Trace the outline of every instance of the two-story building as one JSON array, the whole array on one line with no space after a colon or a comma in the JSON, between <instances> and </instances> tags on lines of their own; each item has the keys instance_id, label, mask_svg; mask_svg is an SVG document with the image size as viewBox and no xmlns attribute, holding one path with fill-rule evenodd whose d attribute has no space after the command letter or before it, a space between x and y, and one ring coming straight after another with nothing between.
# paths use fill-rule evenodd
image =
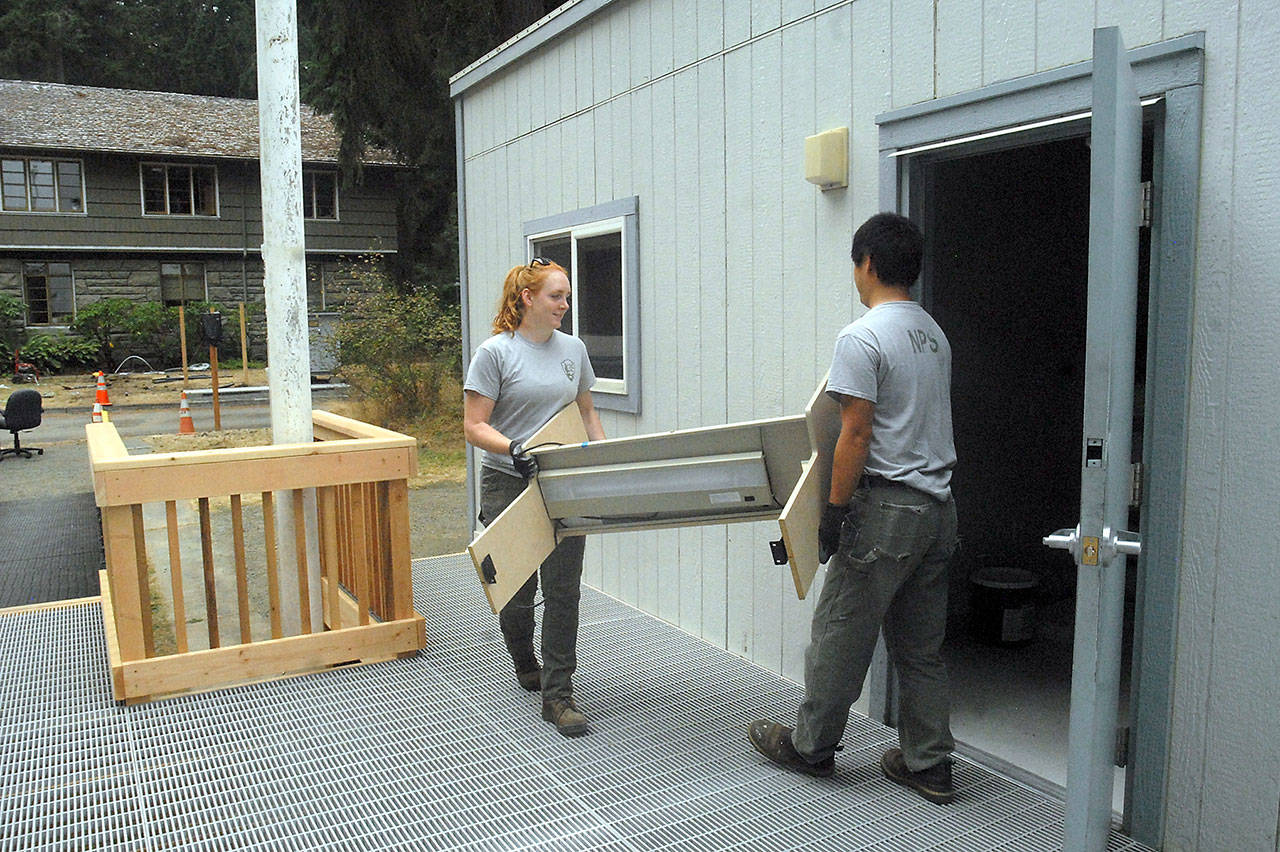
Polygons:
<instances>
[{"instance_id":1,"label":"two-story building","mask_svg":"<svg viewBox=\"0 0 1280 852\"><path fill-rule=\"evenodd\" d=\"M28 329L67 326L78 308L108 296L155 301L174 306L190 302L251 303L263 300L262 226L257 102L249 100L8 80L0 84L0 291L24 299ZM340 137L329 118L304 106L301 112L302 168L309 307L316 312L331 310L341 301L343 260L397 251L395 161L387 151L368 150L358 186L343 186L337 166ZM260 329L249 338L261 345Z\"/></svg>"}]
</instances>

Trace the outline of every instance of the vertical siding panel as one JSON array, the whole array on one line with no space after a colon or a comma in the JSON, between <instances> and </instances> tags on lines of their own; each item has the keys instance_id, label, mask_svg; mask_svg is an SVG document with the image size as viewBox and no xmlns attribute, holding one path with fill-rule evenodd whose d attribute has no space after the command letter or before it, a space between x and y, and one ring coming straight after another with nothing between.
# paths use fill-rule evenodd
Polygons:
<instances>
[{"instance_id":1,"label":"vertical siding panel","mask_svg":"<svg viewBox=\"0 0 1280 852\"><path fill-rule=\"evenodd\" d=\"M677 305L675 347L671 351L678 364L676 391L677 424L680 429L700 426L702 390L700 370L702 359L700 301L700 259L701 219L698 194L699 178L699 73L696 67L676 73L674 80L675 134L674 171L676 177L675 221L676 237L671 263L674 271L672 296ZM678 531L679 549L679 626L695 635L701 632L701 543L702 531L698 528L683 528ZM686 49L696 48L696 28L687 41Z\"/></svg>"},{"instance_id":2,"label":"vertical siding panel","mask_svg":"<svg viewBox=\"0 0 1280 852\"><path fill-rule=\"evenodd\" d=\"M814 12L814 0L783 0L781 12L781 19L783 24L792 22Z\"/></svg>"},{"instance_id":3,"label":"vertical siding panel","mask_svg":"<svg viewBox=\"0 0 1280 852\"><path fill-rule=\"evenodd\" d=\"M578 144L576 162L579 169L577 207L586 207L594 205L602 199L597 198L595 182L596 162L594 154L597 117L597 111L592 109L576 119Z\"/></svg>"},{"instance_id":4,"label":"vertical siding panel","mask_svg":"<svg viewBox=\"0 0 1280 852\"><path fill-rule=\"evenodd\" d=\"M1092 52L1092 33L1094 17L1092 3L1083 4L1078 0L1039 0L1036 13L1036 68L1042 71L1090 58Z\"/></svg>"},{"instance_id":5,"label":"vertical siding panel","mask_svg":"<svg viewBox=\"0 0 1280 852\"><path fill-rule=\"evenodd\" d=\"M646 394L652 405L655 431L676 429L679 342L676 336L678 315L673 280L675 259L671 254L677 238L675 218L677 191L676 173L672 166L675 156L675 125L674 80L669 77L655 82L652 87L653 200L648 221L652 223L655 266L660 255L662 266L653 270L654 310L646 319L652 319L655 363L652 373L646 376ZM674 624L679 618L679 557L678 534L673 530L657 531L657 608L649 611ZM660 54L664 50L656 43L659 31L655 28L655 46Z\"/></svg>"},{"instance_id":6,"label":"vertical siding panel","mask_svg":"<svg viewBox=\"0 0 1280 852\"><path fill-rule=\"evenodd\" d=\"M698 66L698 147L699 169L698 202L701 231L699 250L698 286L700 291L701 381L699 424L707 426L726 423L726 303L740 294L729 292L726 283L724 259L725 241L725 181L724 172L725 104L723 59L713 59ZM702 637L720 647L726 644L727 568L727 535L724 525L712 525L701 530Z\"/></svg>"},{"instance_id":7,"label":"vertical siding panel","mask_svg":"<svg viewBox=\"0 0 1280 852\"><path fill-rule=\"evenodd\" d=\"M1231 837L1242 848L1280 848L1280 738L1275 733L1280 720L1274 689L1280 682L1280 616L1275 593L1280 587L1276 555L1280 548L1280 512L1275 505L1275 484L1280 478L1280 455L1275 445L1280 406L1276 393L1280 343L1274 329L1280 318L1280 287L1275 286L1280 255L1277 197L1280 192L1280 126L1275 119L1280 109L1280 60L1275 49L1280 40L1280 17L1270 4L1243 4L1238 31L1232 221L1241 232L1232 244L1226 335L1215 340L1220 359L1230 365L1225 390L1228 403L1224 433L1222 517L1216 563L1211 673L1205 708L1208 718L1201 835L1203 848Z\"/></svg>"},{"instance_id":8,"label":"vertical siding panel","mask_svg":"<svg viewBox=\"0 0 1280 852\"><path fill-rule=\"evenodd\" d=\"M593 79L595 72L593 64L593 45L589 33L578 32L569 36L574 49L575 65L574 77L575 87L575 111L584 110L593 104Z\"/></svg>"},{"instance_id":9,"label":"vertical siding panel","mask_svg":"<svg viewBox=\"0 0 1280 852\"><path fill-rule=\"evenodd\" d=\"M655 164L653 131L654 87L646 86L635 91L630 101L633 115L632 126L636 138L633 144L633 189L639 200L638 224L640 248L640 320L642 397L639 414L629 434L647 434L656 431L654 413L656 406L655 379L660 348L655 321L658 301L657 246L654 235L661 217L655 205L655 172L665 169L666 163ZM651 531L634 533L636 561L634 572L634 589L629 600L646 612L658 613L658 533Z\"/></svg>"},{"instance_id":10,"label":"vertical siding panel","mask_svg":"<svg viewBox=\"0 0 1280 852\"><path fill-rule=\"evenodd\" d=\"M785 366L781 358L787 329L780 320L779 309L784 297L779 285L783 268L782 247L778 238L782 231L782 121L781 36L776 34L752 43L752 181L754 188L752 223L754 250L752 259L754 366L757 378L752 382L755 418L772 417L783 413L782 395ZM752 524L750 563L754 568L755 608L755 662L775 672L781 670L781 575L769 559L763 558L771 535L765 524Z\"/></svg>"},{"instance_id":11,"label":"vertical siding panel","mask_svg":"<svg viewBox=\"0 0 1280 852\"><path fill-rule=\"evenodd\" d=\"M650 5L651 77L657 78L670 72L674 66L674 19L673 0L653 0Z\"/></svg>"},{"instance_id":12,"label":"vertical siding panel","mask_svg":"<svg viewBox=\"0 0 1280 852\"><path fill-rule=\"evenodd\" d=\"M534 94L538 101L534 108L534 127L546 127L551 125L562 116L561 93L561 73L560 58L561 52L559 46L550 46L541 53L536 65L541 71L540 84L542 89Z\"/></svg>"},{"instance_id":13,"label":"vertical siding panel","mask_svg":"<svg viewBox=\"0 0 1280 852\"><path fill-rule=\"evenodd\" d=\"M878 173L876 132L873 121L854 114L853 94L855 66L861 83L867 67L879 67L882 78L887 64L865 61L875 53L870 50L855 63L850 46L853 42L852 6L846 6L816 18L815 80L819 90L816 102L816 127L820 129L841 126L850 126L850 187L845 190L818 194L815 215L816 243L815 250L816 278L812 292L816 309L814 318L815 362L807 384L812 388L827 370L836 332L848 321L852 290L852 265L847 254L852 231L854 205L873 203L878 191ZM859 109L869 113L877 105L861 106L867 95L861 95Z\"/></svg>"},{"instance_id":14,"label":"vertical siding panel","mask_svg":"<svg viewBox=\"0 0 1280 852\"><path fill-rule=\"evenodd\" d=\"M625 6L620 9L616 6L607 12L607 21L610 41L609 50L611 78L610 91L614 95L626 92L631 86L631 54L629 26L631 17Z\"/></svg>"},{"instance_id":15,"label":"vertical siding panel","mask_svg":"<svg viewBox=\"0 0 1280 852\"><path fill-rule=\"evenodd\" d=\"M724 43L726 49L745 41L751 37L751 0L723 0L723 21Z\"/></svg>"},{"instance_id":16,"label":"vertical siding panel","mask_svg":"<svg viewBox=\"0 0 1280 852\"><path fill-rule=\"evenodd\" d=\"M816 239L816 211L818 196L831 194L846 195L848 190L832 190L826 193L804 180L804 136L827 128L815 125L817 92L816 71L816 23L810 20L782 30L782 91L788 93L782 102L783 152L782 209L783 213L781 305L786 336L783 342L783 410L788 414L802 412L812 390L817 348L813 332L816 323L817 269L815 265ZM786 582L789 572L785 567L772 567L782 583L782 638L781 673L792 680L803 682L803 656L812 606L796 598L793 584ZM775 538L780 533L772 523L768 530ZM824 79L831 70L824 68Z\"/></svg>"},{"instance_id":17,"label":"vertical siding panel","mask_svg":"<svg viewBox=\"0 0 1280 852\"><path fill-rule=\"evenodd\" d=\"M892 106L897 107L920 102L934 97L933 83L934 23L932 5L910 0L891 0L890 7ZM874 21L871 26L882 30L883 21Z\"/></svg>"},{"instance_id":18,"label":"vertical siding panel","mask_svg":"<svg viewBox=\"0 0 1280 852\"><path fill-rule=\"evenodd\" d=\"M698 59L698 9L695 3L681 0L673 5L673 67L678 70Z\"/></svg>"},{"instance_id":19,"label":"vertical siding panel","mask_svg":"<svg viewBox=\"0 0 1280 852\"><path fill-rule=\"evenodd\" d=\"M980 5L970 0L938 0L936 14L936 50L935 91L938 97L981 87L983 80L983 21Z\"/></svg>"},{"instance_id":20,"label":"vertical siding panel","mask_svg":"<svg viewBox=\"0 0 1280 852\"><path fill-rule=\"evenodd\" d=\"M631 3L628 8L629 22L628 32L629 42L628 50L630 55L630 79L632 88L637 87L651 79L653 61L651 39L651 24L650 15L652 3Z\"/></svg>"},{"instance_id":21,"label":"vertical siding panel","mask_svg":"<svg viewBox=\"0 0 1280 852\"><path fill-rule=\"evenodd\" d=\"M614 142L614 130L615 102L611 101L599 105L592 112L595 131L592 136L592 159L594 170L594 203L600 203L614 198L612 154L610 150Z\"/></svg>"},{"instance_id":22,"label":"vertical siding panel","mask_svg":"<svg viewBox=\"0 0 1280 852\"><path fill-rule=\"evenodd\" d=\"M1035 0L987 0L983 6L983 83L992 83L1032 73L1035 69L1036 21Z\"/></svg>"},{"instance_id":23,"label":"vertical siding panel","mask_svg":"<svg viewBox=\"0 0 1280 852\"><path fill-rule=\"evenodd\" d=\"M1095 19L1097 27L1116 26L1120 28L1124 44L1129 48L1158 41L1162 38L1163 0L1097 0ZM1268 6L1272 15L1277 11L1273 4L1262 4Z\"/></svg>"},{"instance_id":24,"label":"vertical siding panel","mask_svg":"<svg viewBox=\"0 0 1280 852\"><path fill-rule=\"evenodd\" d=\"M573 39L563 39L556 49L556 53L559 67L559 84L560 88L558 117L563 119L577 110L577 75L576 46Z\"/></svg>"},{"instance_id":25,"label":"vertical siding panel","mask_svg":"<svg viewBox=\"0 0 1280 852\"><path fill-rule=\"evenodd\" d=\"M782 18L782 0L751 0L751 33L753 37L772 31L780 27Z\"/></svg>"},{"instance_id":26,"label":"vertical siding panel","mask_svg":"<svg viewBox=\"0 0 1280 852\"><path fill-rule=\"evenodd\" d=\"M753 328L754 324L754 304L747 296L754 270L751 212L753 204L751 133L754 109L752 101L752 47L746 47L727 54L725 58L725 118L726 218L725 249L726 281L733 282L737 298L726 299L726 408L728 421L748 420L754 416L750 390L755 381ZM730 651L755 659L753 574L751 554L752 533L749 524L731 524L726 527L728 550L727 644Z\"/></svg>"},{"instance_id":27,"label":"vertical siding panel","mask_svg":"<svg viewBox=\"0 0 1280 852\"><path fill-rule=\"evenodd\" d=\"M584 36L590 40L592 53L593 103L600 104L616 93L611 89L613 81L611 49L611 30L608 14L596 14L586 22L587 30Z\"/></svg>"},{"instance_id":28,"label":"vertical siding panel","mask_svg":"<svg viewBox=\"0 0 1280 852\"><path fill-rule=\"evenodd\" d=\"M718 0L699 0L698 5L697 18L698 41L697 56L703 58L713 56L721 52L724 46L724 29L725 25L722 1Z\"/></svg>"}]
</instances>

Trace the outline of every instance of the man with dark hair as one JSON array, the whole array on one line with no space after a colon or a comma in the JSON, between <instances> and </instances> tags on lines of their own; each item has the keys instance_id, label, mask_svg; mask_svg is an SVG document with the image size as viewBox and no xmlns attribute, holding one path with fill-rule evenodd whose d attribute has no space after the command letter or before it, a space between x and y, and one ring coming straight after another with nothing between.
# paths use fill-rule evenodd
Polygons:
<instances>
[{"instance_id":1,"label":"man with dark hair","mask_svg":"<svg viewBox=\"0 0 1280 852\"><path fill-rule=\"evenodd\" d=\"M858 698L881 627L899 679L901 696L898 725L900 745L881 756L884 776L939 804L954 800L950 755L955 746L950 730L946 670L940 654L946 622L947 563L956 546L956 511L949 486L955 461L950 404L951 350L941 329L908 292L920 270L924 237L913 222L896 214L880 213L867 220L855 233L852 244L855 286L868 311L838 334L826 391L841 407L841 430L833 454L830 492L818 531L822 561L831 560L812 622L811 641L805 656L805 695L794 729L765 719L749 725L749 738L759 752L787 768L824 778L834 773L834 758L853 702Z\"/></svg>"}]
</instances>

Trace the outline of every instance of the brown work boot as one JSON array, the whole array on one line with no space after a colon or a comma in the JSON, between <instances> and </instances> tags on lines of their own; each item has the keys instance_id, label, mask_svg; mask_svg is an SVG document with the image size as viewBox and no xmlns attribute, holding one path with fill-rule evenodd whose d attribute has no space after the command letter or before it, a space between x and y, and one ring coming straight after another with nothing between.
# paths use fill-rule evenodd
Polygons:
<instances>
[{"instance_id":1,"label":"brown work boot","mask_svg":"<svg viewBox=\"0 0 1280 852\"><path fill-rule=\"evenodd\" d=\"M939 763L918 772L911 771L907 766L901 750L896 748L886 751L881 759L881 769L886 778L915 791L926 800L938 804L948 804L954 800L955 794L952 777L951 760L945 759Z\"/></svg>"},{"instance_id":2,"label":"brown work boot","mask_svg":"<svg viewBox=\"0 0 1280 852\"><path fill-rule=\"evenodd\" d=\"M588 720L579 710L572 696L566 698L550 699L544 699L542 711L542 718L556 726L558 732L566 737L580 735L588 731Z\"/></svg>"},{"instance_id":3,"label":"brown work boot","mask_svg":"<svg viewBox=\"0 0 1280 852\"><path fill-rule=\"evenodd\" d=\"M818 777L830 777L834 772L834 759L830 756L816 763L806 760L794 747L791 737L793 728L767 720L757 720L748 726L749 739L756 750L771 760L789 769Z\"/></svg>"}]
</instances>

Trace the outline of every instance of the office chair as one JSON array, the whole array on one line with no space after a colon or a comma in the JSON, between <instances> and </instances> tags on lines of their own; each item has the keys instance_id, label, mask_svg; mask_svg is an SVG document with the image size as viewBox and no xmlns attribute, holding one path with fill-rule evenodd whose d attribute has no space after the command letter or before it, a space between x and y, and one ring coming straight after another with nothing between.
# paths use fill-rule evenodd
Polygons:
<instances>
[{"instance_id":1,"label":"office chair","mask_svg":"<svg viewBox=\"0 0 1280 852\"><path fill-rule=\"evenodd\" d=\"M32 389L22 389L16 391L9 396L0 419L0 430L9 430L14 436L14 446L0 448L0 462L8 455L19 455L29 459L33 452L43 455L43 449L31 447L25 448L21 446L19 432L32 429L40 425L42 414L42 397L39 391Z\"/></svg>"}]
</instances>

